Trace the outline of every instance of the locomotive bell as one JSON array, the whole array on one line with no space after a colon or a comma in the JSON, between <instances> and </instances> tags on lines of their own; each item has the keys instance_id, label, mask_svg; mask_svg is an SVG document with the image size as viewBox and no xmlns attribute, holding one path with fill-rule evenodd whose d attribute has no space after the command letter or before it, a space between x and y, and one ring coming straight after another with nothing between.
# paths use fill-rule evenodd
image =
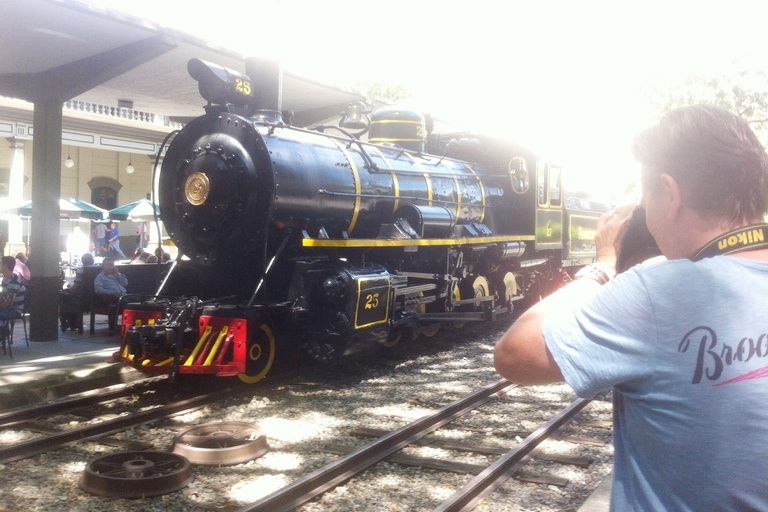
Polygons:
<instances>
[{"instance_id":1,"label":"locomotive bell","mask_svg":"<svg viewBox=\"0 0 768 512\"><path fill-rule=\"evenodd\" d=\"M368 140L373 143L393 145L420 153L424 153L426 141L426 133L425 118L421 113L411 110L390 106L377 110L371 117L371 126Z\"/></svg>"},{"instance_id":2,"label":"locomotive bell","mask_svg":"<svg viewBox=\"0 0 768 512\"><path fill-rule=\"evenodd\" d=\"M339 126L343 128L359 130L360 129L368 129L371 121L365 108L365 105L361 102L352 102L347 107L344 112L341 113L342 118L339 122Z\"/></svg>"}]
</instances>

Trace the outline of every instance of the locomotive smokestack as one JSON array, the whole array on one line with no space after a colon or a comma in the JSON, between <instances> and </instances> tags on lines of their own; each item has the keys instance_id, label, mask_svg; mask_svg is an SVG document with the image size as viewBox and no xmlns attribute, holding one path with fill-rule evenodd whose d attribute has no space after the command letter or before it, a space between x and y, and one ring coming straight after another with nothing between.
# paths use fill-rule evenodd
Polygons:
<instances>
[{"instance_id":1,"label":"locomotive smokestack","mask_svg":"<svg viewBox=\"0 0 768 512\"><path fill-rule=\"evenodd\" d=\"M258 110L268 110L280 112L282 108L282 81L283 73L281 61L259 57L251 57L245 59L246 73L253 83L254 97L254 101L253 106Z\"/></svg>"}]
</instances>

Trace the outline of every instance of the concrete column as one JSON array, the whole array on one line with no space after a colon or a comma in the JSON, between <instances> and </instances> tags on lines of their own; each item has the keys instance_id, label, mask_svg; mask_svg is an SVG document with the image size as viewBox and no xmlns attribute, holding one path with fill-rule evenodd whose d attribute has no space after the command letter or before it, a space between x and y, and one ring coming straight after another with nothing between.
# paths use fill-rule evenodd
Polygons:
<instances>
[{"instance_id":1,"label":"concrete column","mask_svg":"<svg viewBox=\"0 0 768 512\"><path fill-rule=\"evenodd\" d=\"M12 151L8 193L9 205L17 205L23 203L23 192L25 161L25 141L15 138L9 138L10 146ZM26 252L26 246L23 239L22 230L22 220L17 216L13 216L8 219L9 232L8 230L8 241L3 254L10 255L14 255L20 252Z\"/></svg>"},{"instance_id":2,"label":"concrete column","mask_svg":"<svg viewBox=\"0 0 768 512\"><path fill-rule=\"evenodd\" d=\"M62 287L59 262L59 202L61 178L62 124L62 102L53 98L34 102L34 128L33 167L32 185L33 219L31 232L32 296L30 303L30 341L56 341L58 337L58 307L59 293Z\"/></svg>"}]
</instances>

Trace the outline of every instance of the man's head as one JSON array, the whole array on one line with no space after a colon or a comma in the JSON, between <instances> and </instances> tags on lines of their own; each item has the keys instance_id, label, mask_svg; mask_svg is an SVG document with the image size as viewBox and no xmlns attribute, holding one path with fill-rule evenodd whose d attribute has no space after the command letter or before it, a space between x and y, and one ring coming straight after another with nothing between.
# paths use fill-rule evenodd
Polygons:
<instances>
[{"instance_id":1,"label":"man's head","mask_svg":"<svg viewBox=\"0 0 768 512\"><path fill-rule=\"evenodd\" d=\"M16 263L16 259L12 256L4 256L1 261L0 270L2 270L3 276L7 278L12 276Z\"/></svg>"},{"instance_id":2,"label":"man's head","mask_svg":"<svg viewBox=\"0 0 768 512\"><path fill-rule=\"evenodd\" d=\"M107 257L106 256L103 260L102 265L102 271L106 273L111 273L114 271L115 267L115 263L114 259Z\"/></svg>"},{"instance_id":3,"label":"man's head","mask_svg":"<svg viewBox=\"0 0 768 512\"><path fill-rule=\"evenodd\" d=\"M26 255L22 252L20 252L16 254L15 258L22 262L23 264L26 260Z\"/></svg>"},{"instance_id":4,"label":"man's head","mask_svg":"<svg viewBox=\"0 0 768 512\"><path fill-rule=\"evenodd\" d=\"M768 206L768 168L764 149L744 119L724 109L709 105L697 105L675 109L665 114L658 123L637 135L633 143L634 158L642 165L643 196L656 194L663 185L663 174L674 178L684 204L704 218L729 225L742 225L761 221Z\"/></svg>"},{"instance_id":5,"label":"man's head","mask_svg":"<svg viewBox=\"0 0 768 512\"><path fill-rule=\"evenodd\" d=\"M84 253L81 258L82 265L89 266L94 264L94 258L92 254L88 253Z\"/></svg>"}]
</instances>

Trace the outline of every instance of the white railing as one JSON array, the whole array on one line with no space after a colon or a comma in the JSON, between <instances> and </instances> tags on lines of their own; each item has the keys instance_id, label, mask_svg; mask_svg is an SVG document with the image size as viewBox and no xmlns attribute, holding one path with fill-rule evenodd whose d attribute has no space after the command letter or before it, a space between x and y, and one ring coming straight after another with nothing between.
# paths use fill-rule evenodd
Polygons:
<instances>
[{"instance_id":1,"label":"white railing","mask_svg":"<svg viewBox=\"0 0 768 512\"><path fill-rule=\"evenodd\" d=\"M184 126L179 123L171 121L168 117L152 113L139 111L127 108L107 106L88 102L74 100L70 100L64 103L64 108L67 109L110 117L131 120L144 123L179 128Z\"/></svg>"}]
</instances>

